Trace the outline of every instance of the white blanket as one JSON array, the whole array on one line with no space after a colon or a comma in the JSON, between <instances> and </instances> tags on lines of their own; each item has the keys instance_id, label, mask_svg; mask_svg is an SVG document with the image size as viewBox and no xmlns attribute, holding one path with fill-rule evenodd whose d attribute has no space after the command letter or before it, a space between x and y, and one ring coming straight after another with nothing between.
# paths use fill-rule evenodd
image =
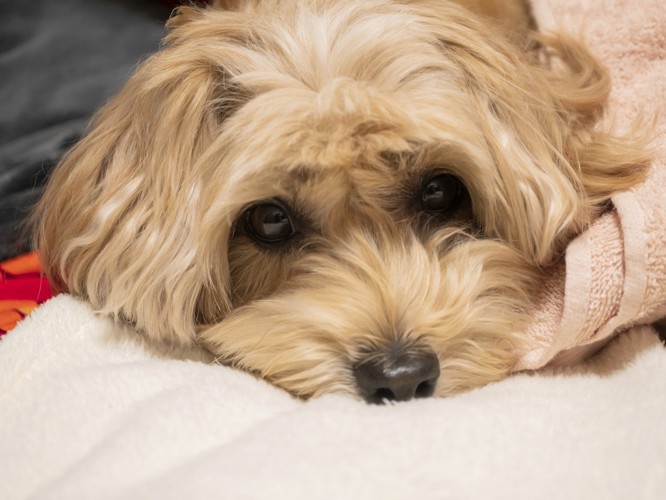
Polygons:
<instances>
[{"instance_id":1,"label":"white blanket","mask_svg":"<svg viewBox=\"0 0 666 500\"><path fill-rule=\"evenodd\" d=\"M108 320L95 317L87 305L64 294L46 303L0 342L0 499L69 499L144 498L166 499L253 498L315 499L320 498L394 499L448 498L519 499L553 498L656 499L666 498L666 351L650 327L638 328L620 336L603 355L573 370L518 376L455 398L422 400L380 407L334 395L303 404L250 375L206 362L170 359L142 344L135 333L120 331Z\"/></svg>"}]
</instances>

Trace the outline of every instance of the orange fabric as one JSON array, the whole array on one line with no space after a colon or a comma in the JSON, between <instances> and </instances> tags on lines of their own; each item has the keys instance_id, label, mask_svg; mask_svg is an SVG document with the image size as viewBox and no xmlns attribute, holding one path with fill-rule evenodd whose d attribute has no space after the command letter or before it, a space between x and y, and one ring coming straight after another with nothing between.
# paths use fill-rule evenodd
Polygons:
<instances>
[{"instance_id":1,"label":"orange fabric","mask_svg":"<svg viewBox=\"0 0 666 500\"><path fill-rule=\"evenodd\" d=\"M16 311L10 311L0 311L0 330L8 331L14 328L18 322L26 316Z\"/></svg>"},{"instance_id":2,"label":"orange fabric","mask_svg":"<svg viewBox=\"0 0 666 500\"><path fill-rule=\"evenodd\" d=\"M36 252L31 253L25 254L9 260L0 263L0 269L6 273L14 275L18 275L32 273L41 273L41 263Z\"/></svg>"},{"instance_id":3,"label":"orange fabric","mask_svg":"<svg viewBox=\"0 0 666 500\"><path fill-rule=\"evenodd\" d=\"M6 311L15 310L23 314L28 315L35 307L37 301L23 300L2 300L0 303L0 314Z\"/></svg>"},{"instance_id":4,"label":"orange fabric","mask_svg":"<svg viewBox=\"0 0 666 500\"><path fill-rule=\"evenodd\" d=\"M27 316L42 303L52 297L52 292L47 280L41 273L41 264L37 253L29 253L0 263L0 337L5 333L15 327L17 323Z\"/></svg>"}]
</instances>

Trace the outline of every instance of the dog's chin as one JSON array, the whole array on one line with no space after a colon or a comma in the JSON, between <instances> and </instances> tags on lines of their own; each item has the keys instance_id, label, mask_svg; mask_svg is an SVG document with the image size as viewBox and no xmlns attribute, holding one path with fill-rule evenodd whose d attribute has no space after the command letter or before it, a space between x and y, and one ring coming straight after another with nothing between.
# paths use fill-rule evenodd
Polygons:
<instances>
[{"instance_id":1,"label":"dog's chin","mask_svg":"<svg viewBox=\"0 0 666 500\"><path fill-rule=\"evenodd\" d=\"M316 254L303 257L278 292L257 300L251 300L234 310L221 323L203 326L197 339L223 362L253 372L297 396L305 398L331 392L353 394L373 402L383 398L400 400L418 397L451 395L501 379L511 370L517 353L526 347L518 334L526 317L535 271L515 250L496 242L469 240L440 255L411 236L400 241L370 239L360 233L337 246L329 255ZM416 374L411 387L382 378L384 369L396 371L423 370L421 378Z\"/></svg>"}]
</instances>

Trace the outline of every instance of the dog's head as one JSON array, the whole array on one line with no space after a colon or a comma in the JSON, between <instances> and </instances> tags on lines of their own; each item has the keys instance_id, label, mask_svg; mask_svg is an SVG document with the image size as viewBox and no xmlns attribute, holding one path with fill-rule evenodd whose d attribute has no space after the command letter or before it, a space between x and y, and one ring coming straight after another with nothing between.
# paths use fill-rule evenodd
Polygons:
<instances>
[{"instance_id":1,"label":"dog's head","mask_svg":"<svg viewBox=\"0 0 666 500\"><path fill-rule=\"evenodd\" d=\"M254 2L236 10L180 8L162 50L141 65L122 92L97 114L90 132L65 158L51 180L38 211L37 242L53 284L89 300L95 309L131 324L154 339L201 343L225 362L255 373L301 397L332 391L353 392L371 400L449 394L504 377L525 341L520 333L539 271L557 256L568 239L580 231L611 194L638 181L645 158L635 142L610 136L596 126L609 87L605 71L577 42L565 37L538 37L520 47L459 6L447 2L366 0L355 2Z\"/></svg>"}]
</instances>

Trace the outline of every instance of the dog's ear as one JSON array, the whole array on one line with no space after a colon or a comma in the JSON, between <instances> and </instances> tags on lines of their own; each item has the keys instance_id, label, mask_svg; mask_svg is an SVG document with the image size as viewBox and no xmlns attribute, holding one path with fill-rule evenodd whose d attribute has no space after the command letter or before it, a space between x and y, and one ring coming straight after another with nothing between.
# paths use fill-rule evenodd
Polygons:
<instances>
[{"instance_id":1,"label":"dog's ear","mask_svg":"<svg viewBox=\"0 0 666 500\"><path fill-rule=\"evenodd\" d=\"M120 93L97 113L86 137L67 154L56 169L35 212L35 242L47 273L56 288L87 298L95 309L132 323L150 335L185 342L193 338L198 318L216 315L225 308L224 267L217 269L206 259L207 245L199 231L201 200L207 181L206 170L201 164L201 158L238 102L238 92L223 67L210 60L198 46L185 43L189 30L203 30L205 11L186 7L171 21L172 30L162 50L142 64ZM222 220L218 226L220 232L229 231ZM205 293L210 289L216 289L215 299ZM224 255L215 255L216 259L224 260Z\"/></svg>"},{"instance_id":2,"label":"dog's ear","mask_svg":"<svg viewBox=\"0 0 666 500\"><path fill-rule=\"evenodd\" d=\"M628 135L616 136L604 129L601 120L610 88L607 71L581 43L567 36L535 34L531 50L526 52L501 37L483 35L485 26L452 8L439 7L434 16L423 16L441 45L442 52L462 70L464 85L472 96L473 110L484 133L495 167L475 186L469 186L482 224L488 233L511 244L534 262L545 264L553 259L572 235L584 229L600 208L615 192L629 188L643 179L649 158L644 140Z\"/></svg>"},{"instance_id":3,"label":"dog's ear","mask_svg":"<svg viewBox=\"0 0 666 500\"><path fill-rule=\"evenodd\" d=\"M532 85L527 91L532 99L529 105L532 109L533 124L522 119L522 125L534 126L537 122L540 126L538 135L531 135L523 128L525 141L524 148L536 165L554 166L562 173L575 192L576 199L569 205L560 206L561 228L552 234L553 240L547 232L543 243L553 242L552 249L560 249L572 234L582 231L606 205L614 194L631 188L645 179L651 159L649 127L641 131L636 127L620 132L612 131L612 119L605 115L612 83L607 68L594 57L582 42L566 34L533 34L533 55L525 76L531 79ZM534 193L541 196L547 213L557 213L557 198L550 197L548 189L544 191L543 186ZM520 122L518 114L509 112L507 108L515 106L515 102L505 104L504 112L514 116L510 123ZM545 113L539 112L539 106L551 106L556 112ZM539 138L547 148L538 150ZM537 92L533 85L538 85L541 91Z\"/></svg>"},{"instance_id":4,"label":"dog's ear","mask_svg":"<svg viewBox=\"0 0 666 500\"><path fill-rule=\"evenodd\" d=\"M650 124L637 121L633 127L620 133L612 131L612 117L608 117L605 112L611 89L611 78L605 66L593 56L581 42L565 34L534 34L535 46L540 48L540 57L533 70L544 73L545 89L560 107L562 120L563 150L569 162L579 174L587 204L594 206L602 204L617 192L629 189L645 178L652 156Z\"/></svg>"},{"instance_id":5,"label":"dog's ear","mask_svg":"<svg viewBox=\"0 0 666 500\"><path fill-rule=\"evenodd\" d=\"M487 133L494 145L496 163L506 163L506 174L517 174L516 183L509 183L509 188L517 190L512 194L525 208L502 214L510 224L498 227L498 233L503 233L512 241L521 241L523 247L538 263L546 263L562 251L571 237L585 229L615 193L628 189L643 180L650 157L645 140L634 133L613 134L603 120L610 88L610 80L606 68L578 41L566 35L535 35L534 49L524 65L518 58L513 74L517 76L515 82L502 81L507 76L500 76L495 83L498 90L490 100L487 123L494 123L497 133Z\"/></svg>"}]
</instances>

